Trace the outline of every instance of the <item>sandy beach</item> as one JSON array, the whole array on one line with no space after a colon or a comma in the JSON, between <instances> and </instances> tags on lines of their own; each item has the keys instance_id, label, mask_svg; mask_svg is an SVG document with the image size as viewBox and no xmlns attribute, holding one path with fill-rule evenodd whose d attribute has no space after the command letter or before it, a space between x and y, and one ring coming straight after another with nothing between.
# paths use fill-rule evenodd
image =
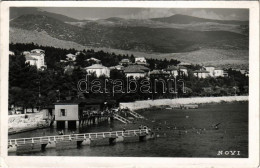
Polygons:
<instances>
[{"instance_id":1,"label":"sandy beach","mask_svg":"<svg viewBox=\"0 0 260 168\"><path fill-rule=\"evenodd\" d=\"M216 103L225 102L244 101L248 101L248 96L224 96L222 97L200 97L186 98L170 99L166 99L148 100L138 101L127 103L120 103L120 108L127 108L131 110L135 110L148 108L167 105L172 106L178 105L197 104Z\"/></svg>"}]
</instances>

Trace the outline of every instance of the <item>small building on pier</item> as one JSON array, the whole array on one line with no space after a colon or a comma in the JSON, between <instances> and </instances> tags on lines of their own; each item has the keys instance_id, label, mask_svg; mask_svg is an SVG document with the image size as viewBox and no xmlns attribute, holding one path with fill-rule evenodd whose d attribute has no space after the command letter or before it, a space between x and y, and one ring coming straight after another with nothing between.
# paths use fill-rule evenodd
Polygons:
<instances>
[{"instance_id":1,"label":"small building on pier","mask_svg":"<svg viewBox=\"0 0 260 168\"><path fill-rule=\"evenodd\" d=\"M72 128L78 128L79 126L80 120L82 119L85 112L97 113L97 114L102 110L103 110L107 107L112 107L115 103L116 102L112 100L92 99L82 99L78 100L74 100L64 101L54 103L55 109L55 116L54 125L55 127Z\"/></svg>"}]
</instances>

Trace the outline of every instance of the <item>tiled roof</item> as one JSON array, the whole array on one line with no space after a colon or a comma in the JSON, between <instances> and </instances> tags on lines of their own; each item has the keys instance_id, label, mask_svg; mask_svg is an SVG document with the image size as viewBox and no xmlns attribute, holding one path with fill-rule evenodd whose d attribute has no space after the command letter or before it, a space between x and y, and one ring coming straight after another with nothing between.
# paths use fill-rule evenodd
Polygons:
<instances>
[{"instance_id":1,"label":"tiled roof","mask_svg":"<svg viewBox=\"0 0 260 168\"><path fill-rule=\"evenodd\" d=\"M124 62L127 63L131 61L128 59L122 59L121 62Z\"/></svg>"},{"instance_id":2,"label":"tiled roof","mask_svg":"<svg viewBox=\"0 0 260 168\"><path fill-rule=\"evenodd\" d=\"M95 61L100 61L100 60L93 57L90 58L85 60L88 61L92 60Z\"/></svg>"},{"instance_id":3,"label":"tiled roof","mask_svg":"<svg viewBox=\"0 0 260 168\"><path fill-rule=\"evenodd\" d=\"M191 63L182 62L177 65L183 66L181 65L191 65Z\"/></svg>"},{"instance_id":4,"label":"tiled roof","mask_svg":"<svg viewBox=\"0 0 260 168\"><path fill-rule=\"evenodd\" d=\"M69 57L75 57L76 55L70 53L65 56Z\"/></svg>"},{"instance_id":5,"label":"tiled roof","mask_svg":"<svg viewBox=\"0 0 260 168\"><path fill-rule=\"evenodd\" d=\"M101 69L108 68L100 64L92 64L94 65L84 68L87 69Z\"/></svg>"},{"instance_id":6,"label":"tiled roof","mask_svg":"<svg viewBox=\"0 0 260 168\"><path fill-rule=\"evenodd\" d=\"M25 58L27 60L38 60L34 58L29 55L26 55Z\"/></svg>"},{"instance_id":7,"label":"tiled roof","mask_svg":"<svg viewBox=\"0 0 260 168\"><path fill-rule=\"evenodd\" d=\"M40 49L34 49L30 51L32 52L36 51L37 53L37 51L42 52L46 52L44 50Z\"/></svg>"},{"instance_id":8,"label":"tiled roof","mask_svg":"<svg viewBox=\"0 0 260 168\"><path fill-rule=\"evenodd\" d=\"M111 66L110 69L124 69L124 66L118 65L114 66Z\"/></svg>"},{"instance_id":9,"label":"tiled roof","mask_svg":"<svg viewBox=\"0 0 260 168\"><path fill-rule=\"evenodd\" d=\"M181 66L179 66L179 69L187 69L187 67Z\"/></svg>"},{"instance_id":10,"label":"tiled roof","mask_svg":"<svg viewBox=\"0 0 260 168\"><path fill-rule=\"evenodd\" d=\"M148 72L150 69L149 68L142 65L140 65L136 64L138 65L130 65L126 68L138 69L142 70L146 72Z\"/></svg>"},{"instance_id":11,"label":"tiled roof","mask_svg":"<svg viewBox=\"0 0 260 168\"><path fill-rule=\"evenodd\" d=\"M39 53L30 53L30 55L35 56L41 56L43 54Z\"/></svg>"},{"instance_id":12,"label":"tiled roof","mask_svg":"<svg viewBox=\"0 0 260 168\"><path fill-rule=\"evenodd\" d=\"M174 70L178 70L178 68L176 66L172 65L170 66L165 70L171 70L169 71Z\"/></svg>"}]
</instances>

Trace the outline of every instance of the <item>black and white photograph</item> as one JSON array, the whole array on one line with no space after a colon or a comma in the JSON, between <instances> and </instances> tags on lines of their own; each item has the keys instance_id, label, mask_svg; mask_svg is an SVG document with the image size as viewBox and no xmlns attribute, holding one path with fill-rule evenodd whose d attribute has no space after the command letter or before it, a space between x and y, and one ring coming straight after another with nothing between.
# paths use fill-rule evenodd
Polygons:
<instances>
[{"instance_id":1,"label":"black and white photograph","mask_svg":"<svg viewBox=\"0 0 260 168\"><path fill-rule=\"evenodd\" d=\"M7 150L7 157L34 156L66 156L74 158L81 157L144 158L240 158L249 159L250 129L250 115L259 109L258 103L254 105L256 109L250 108L251 96L251 79L259 70L259 63L255 62L255 70L249 59L258 60L259 55L251 55L250 7L215 8L201 7L132 7L123 6L119 7L41 6L9 6L8 18L9 29L6 53L7 79L7 91L6 108L0 112L6 114L6 146L1 146ZM255 101L259 100L256 92ZM254 138L259 138L259 132Z\"/></svg>"}]
</instances>

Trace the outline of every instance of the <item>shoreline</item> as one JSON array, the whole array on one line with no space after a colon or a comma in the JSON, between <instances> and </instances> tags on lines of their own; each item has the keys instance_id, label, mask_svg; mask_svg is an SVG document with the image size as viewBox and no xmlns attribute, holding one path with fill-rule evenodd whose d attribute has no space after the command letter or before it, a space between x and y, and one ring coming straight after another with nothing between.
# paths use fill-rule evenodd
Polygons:
<instances>
[{"instance_id":1,"label":"shoreline","mask_svg":"<svg viewBox=\"0 0 260 168\"><path fill-rule=\"evenodd\" d=\"M146 100L138 101L126 103L120 103L119 106L122 109L127 108L130 110L134 110L145 109L154 107L165 106L187 105L192 104L203 104L214 103L231 102L248 101L248 96L225 96L221 97L198 97L186 98L170 99L166 99Z\"/></svg>"},{"instance_id":2,"label":"shoreline","mask_svg":"<svg viewBox=\"0 0 260 168\"><path fill-rule=\"evenodd\" d=\"M38 113L25 114L13 115L9 115L8 118L8 135L11 135L24 132L32 131L38 129L46 128L50 126L48 122L47 121L43 119L43 113L41 112L36 112ZM18 127L16 126L20 125L20 127ZM26 116L28 117L25 117Z\"/></svg>"}]
</instances>

